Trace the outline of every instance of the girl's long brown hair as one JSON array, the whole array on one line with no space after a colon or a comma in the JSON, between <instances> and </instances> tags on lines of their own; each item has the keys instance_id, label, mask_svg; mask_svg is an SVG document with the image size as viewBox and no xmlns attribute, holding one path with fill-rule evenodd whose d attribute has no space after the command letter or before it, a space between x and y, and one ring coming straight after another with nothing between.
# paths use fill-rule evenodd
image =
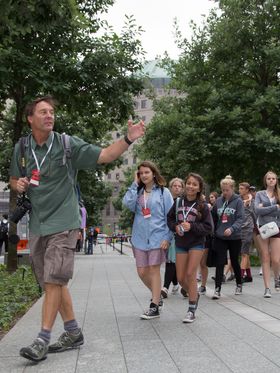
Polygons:
<instances>
[{"instance_id":1,"label":"girl's long brown hair","mask_svg":"<svg viewBox=\"0 0 280 373\"><path fill-rule=\"evenodd\" d=\"M153 172L154 176L154 182L158 187L162 188L166 186L166 182L164 178L160 173L159 169L158 168L153 162L147 160L140 163L137 168L138 170L139 171L141 167L146 167L150 169ZM142 188L144 188L145 184L140 180L139 187L138 185L138 190L140 190Z\"/></svg>"}]
</instances>

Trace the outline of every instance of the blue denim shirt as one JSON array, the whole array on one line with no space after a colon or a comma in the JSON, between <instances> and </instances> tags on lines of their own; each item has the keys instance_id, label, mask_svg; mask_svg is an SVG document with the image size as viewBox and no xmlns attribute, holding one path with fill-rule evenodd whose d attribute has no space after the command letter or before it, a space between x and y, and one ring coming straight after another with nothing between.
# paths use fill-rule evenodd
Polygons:
<instances>
[{"instance_id":1,"label":"blue denim shirt","mask_svg":"<svg viewBox=\"0 0 280 373\"><path fill-rule=\"evenodd\" d=\"M173 199L170 191L165 187L162 192L161 188L154 186L147 201L147 206L151 212L151 218L144 218L142 211L142 207L141 199L143 199L143 189L137 193L137 183L133 182L126 193L123 199L123 204L130 210L135 213L132 231L132 244L135 248L146 251L148 250L160 248L161 242L164 240L171 242L173 234L169 229L167 225L167 214L172 206L173 204Z\"/></svg>"}]
</instances>

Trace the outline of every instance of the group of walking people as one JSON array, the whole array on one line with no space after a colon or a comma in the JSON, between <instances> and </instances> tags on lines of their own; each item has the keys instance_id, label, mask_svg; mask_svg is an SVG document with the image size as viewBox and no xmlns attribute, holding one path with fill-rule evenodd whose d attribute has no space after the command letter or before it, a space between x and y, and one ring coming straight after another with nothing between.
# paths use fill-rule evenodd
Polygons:
<instances>
[{"instance_id":1,"label":"group of walking people","mask_svg":"<svg viewBox=\"0 0 280 373\"><path fill-rule=\"evenodd\" d=\"M239 194L235 194L235 182L229 175L220 181L221 196L214 192L210 193L208 203L204 194L205 187L203 179L199 174L189 173L184 180L177 178L171 179L168 190L164 179L156 165L149 161L144 161L138 166L134 181L127 191L123 199L123 204L135 214L132 231L132 245L138 274L143 283L151 291L151 299L148 309L141 314L141 319L151 319L159 317L164 298L168 297L169 287L173 282L172 293L178 292L180 283L182 295L189 298L188 307L183 323L191 323L196 319L195 315L200 295L205 294L208 275L208 260L214 257L215 275L215 288L212 299L219 299L224 278L224 268L230 263L232 274L236 281L235 295L242 295L242 283L253 281L250 265L250 250L254 241L261 259L264 284L264 298L271 298L270 274L271 266L274 274L274 286L276 291L280 290L279 274L280 264L280 193L277 175L270 170L264 177L264 190L258 192L247 182L239 183ZM161 285L160 265L166 263L163 287ZM197 278L199 271L202 284L199 288ZM272 228L271 233L266 232Z\"/></svg>"}]
</instances>

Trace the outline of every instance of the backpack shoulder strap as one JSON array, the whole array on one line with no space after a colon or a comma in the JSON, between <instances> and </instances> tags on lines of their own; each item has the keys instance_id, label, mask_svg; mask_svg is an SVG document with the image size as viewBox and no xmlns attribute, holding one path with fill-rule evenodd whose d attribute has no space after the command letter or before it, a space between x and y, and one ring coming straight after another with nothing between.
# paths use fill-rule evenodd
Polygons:
<instances>
[{"instance_id":1,"label":"backpack shoulder strap","mask_svg":"<svg viewBox=\"0 0 280 373\"><path fill-rule=\"evenodd\" d=\"M176 200L176 208L175 212L176 218L176 224L178 221L178 212L179 204L181 199L179 196Z\"/></svg>"},{"instance_id":2,"label":"backpack shoulder strap","mask_svg":"<svg viewBox=\"0 0 280 373\"><path fill-rule=\"evenodd\" d=\"M77 172L73 169L71 159L71 148L70 137L68 134L64 133L62 133L61 136L61 141L63 148L64 153L63 155L63 159L62 161L63 165L66 165L68 173L68 177L72 185L74 185L76 184L76 180Z\"/></svg>"},{"instance_id":3,"label":"backpack shoulder strap","mask_svg":"<svg viewBox=\"0 0 280 373\"><path fill-rule=\"evenodd\" d=\"M25 149L29 144L29 136L24 136L19 139L20 158L20 166L22 177L25 177L26 175L26 168L25 153Z\"/></svg>"}]
</instances>

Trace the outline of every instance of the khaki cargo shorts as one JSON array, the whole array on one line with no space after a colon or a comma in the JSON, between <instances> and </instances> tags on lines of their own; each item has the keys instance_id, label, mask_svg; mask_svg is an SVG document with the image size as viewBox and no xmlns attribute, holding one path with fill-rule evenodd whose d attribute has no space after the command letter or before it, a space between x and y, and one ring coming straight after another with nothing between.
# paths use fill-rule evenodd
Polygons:
<instances>
[{"instance_id":1,"label":"khaki cargo shorts","mask_svg":"<svg viewBox=\"0 0 280 373\"><path fill-rule=\"evenodd\" d=\"M44 289L44 283L50 283L65 286L72 277L73 276L74 262L74 256L78 235L79 229L75 229L57 233L43 237L34 235L31 232L29 237L30 257L31 265L37 280L42 289Z\"/></svg>"}]
</instances>

